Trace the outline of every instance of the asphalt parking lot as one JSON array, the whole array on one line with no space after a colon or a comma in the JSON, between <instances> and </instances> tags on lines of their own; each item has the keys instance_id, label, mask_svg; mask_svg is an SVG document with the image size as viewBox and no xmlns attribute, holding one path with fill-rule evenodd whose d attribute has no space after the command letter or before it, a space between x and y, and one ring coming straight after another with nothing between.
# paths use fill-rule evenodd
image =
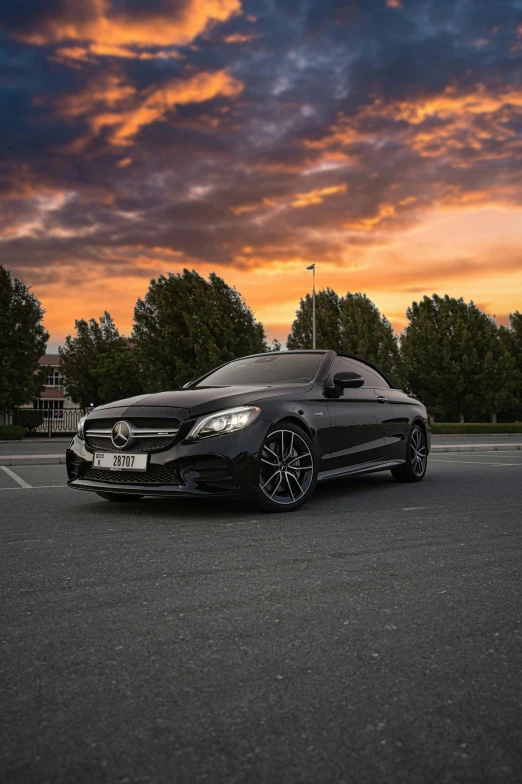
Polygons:
<instances>
[{"instance_id":1,"label":"asphalt parking lot","mask_svg":"<svg viewBox=\"0 0 522 784\"><path fill-rule=\"evenodd\" d=\"M263 515L242 504L147 499L132 505L119 505L66 488L64 465L0 467L1 646L0 779L9 782L344 782L348 784L481 782L518 783L522 780L521 584L522 451L432 455L424 484L399 485L387 473L321 485L309 505L290 515Z\"/></svg>"}]
</instances>

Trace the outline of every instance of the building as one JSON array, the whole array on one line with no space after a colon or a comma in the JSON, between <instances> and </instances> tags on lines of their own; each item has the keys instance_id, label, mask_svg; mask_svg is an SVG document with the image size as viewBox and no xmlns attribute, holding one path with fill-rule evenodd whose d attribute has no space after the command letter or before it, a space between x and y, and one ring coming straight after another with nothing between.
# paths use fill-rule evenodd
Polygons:
<instances>
[{"instance_id":1,"label":"building","mask_svg":"<svg viewBox=\"0 0 522 784\"><path fill-rule=\"evenodd\" d=\"M63 412L67 410L78 410L79 406L72 401L65 395L64 380L60 370L60 354L47 354L42 357L39 362L40 366L46 368L47 372L44 378L44 388L39 397L31 403L23 407L26 408L36 408L44 411L44 419L60 419L64 416Z\"/></svg>"}]
</instances>

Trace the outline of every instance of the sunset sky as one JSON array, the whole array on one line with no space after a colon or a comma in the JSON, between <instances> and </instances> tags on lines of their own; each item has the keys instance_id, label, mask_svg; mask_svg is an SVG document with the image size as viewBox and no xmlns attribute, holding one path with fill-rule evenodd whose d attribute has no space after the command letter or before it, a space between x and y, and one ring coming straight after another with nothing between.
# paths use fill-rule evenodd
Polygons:
<instances>
[{"instance_id":1,"label":"sunset sky","mask_svg":"<svg viewBox=\"0 0 522 784\"><path fill-rule=\"evenodd\" d=\"M504 324L510 312L522 308L522 0L52 0L3 0L0 6L0 263L25 280L44 304L52 349L73 331L75 318L97 317L108 309L123 332L130 333L135 300L146 292L150 278L187 267L205 275L214 270L238 288L272 337L285 340L300 298L312 286L307 264L317 262L317 287L366 292L400 332L409 302L434 292L471 299Z\"/></svg>"}]
</instances>

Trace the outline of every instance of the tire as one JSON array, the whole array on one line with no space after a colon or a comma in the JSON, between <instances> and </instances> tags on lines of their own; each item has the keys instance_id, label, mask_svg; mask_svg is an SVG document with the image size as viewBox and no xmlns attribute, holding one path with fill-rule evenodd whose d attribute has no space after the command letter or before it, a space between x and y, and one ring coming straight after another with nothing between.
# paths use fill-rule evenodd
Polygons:
<instances>
[{"instance_id":1,"label":"tire","mask_svg":"<svg viewBox=\"0 0 522 784\"><path fill-rule=\"evenodd\" d=\"M96 492L97 495L106 500L118 502L126 502L139 501L144 497L141 495L126 494L120 493L100 492Z\"/></svg>"},{"instance_id":2,"label":"tire","mask_svg":"<svg viewBox=\"0 0 522 784\"><path fill-rule=\"evenodd\" d=\"M316 451L312 441L304 430L292 423L284 421L270 428L261 448L259 458L257 500L258 507L270 512L288 512L296 510L304 504L313 493L317 481L318 463Z\"/></svg>"},{"instance_id":3,"label":"tire","mask_svg":"<svg viewBox=\"0 0 522 784\"><path fill-rule=\"evenodd\" d=\"M391 470L394 479L399 482L406 482L410 483L422 481L426 473L428 456L426 435L424 430L419 424L414 424L409 435L406 446L406 462L401 466Z\"/></svg>"}]
</instances>

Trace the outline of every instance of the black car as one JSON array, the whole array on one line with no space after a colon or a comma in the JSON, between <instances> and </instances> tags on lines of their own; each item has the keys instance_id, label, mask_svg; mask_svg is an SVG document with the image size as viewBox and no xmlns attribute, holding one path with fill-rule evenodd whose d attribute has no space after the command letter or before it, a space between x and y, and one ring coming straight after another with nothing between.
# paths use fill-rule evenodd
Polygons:
<instances>
[{"instance_id":1,"label":"black car","mask_svg":"<svg viewBox=\"0 0 522 784\"><path fill-rule=\"evenodd\" d=\"M265 353L231 361L177 391L148 394L100 406L79 422L78 431L67 451L68 484L71 488L95 492L107 500L130 501L148 495L171 496L224 496L252 498L266 510L290 511L299 507L310 497L318 481L390 469L397 481L418 482L425 476L431 441L429 418L425 406L393 385L376 366L348 353L320 350Z\"/></svg>"}]
</instances>

